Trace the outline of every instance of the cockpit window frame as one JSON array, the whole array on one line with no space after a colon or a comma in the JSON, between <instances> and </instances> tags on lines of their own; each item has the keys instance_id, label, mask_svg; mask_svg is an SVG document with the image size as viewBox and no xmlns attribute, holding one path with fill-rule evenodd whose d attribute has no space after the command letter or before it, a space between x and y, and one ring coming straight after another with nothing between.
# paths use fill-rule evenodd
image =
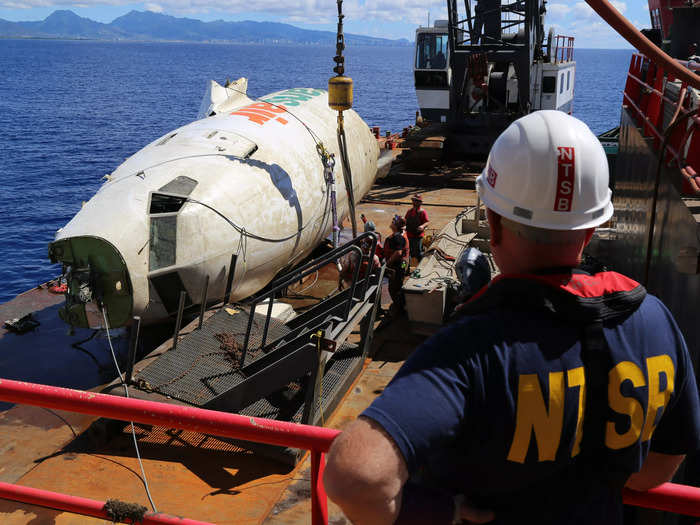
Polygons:
<instances>
[{"instance_id":1,"label":"cockpit window frame","mask_svg":"<svg viewBox=\"0 0 700 525\"><path fill-rule=\"evenodd\" d=\"M177 266L177 246L178 216L186 206L188 196L178 193L156 190L150 192L148 202L149 233L148 250L148 269L149 275ZM154 196L163 197L165 202L170 198L173 206L172 211L163 211L153 212L154 205L153 200Z\"/></svg>"}]
</instances>

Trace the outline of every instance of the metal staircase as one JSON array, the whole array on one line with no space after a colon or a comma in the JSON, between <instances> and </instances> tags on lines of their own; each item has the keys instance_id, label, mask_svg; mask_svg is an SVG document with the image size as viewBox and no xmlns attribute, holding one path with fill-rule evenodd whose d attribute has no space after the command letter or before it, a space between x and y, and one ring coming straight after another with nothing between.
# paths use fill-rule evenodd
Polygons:
<instances>
[{"instance_id":1,"label":"metal staircase","mask_svg":"<svg viewBox=\"0 0 700 525\"><path fill-rule=\"evenodd\" d=\"M374 321L381 294L380 289L385 267L372 267L377 238L373 232L369 232L276 279L263 291L241 303L223 306L198 328L181 338L175 346L132 376L132 385L146 393L153 392L184 403L204 408L309 424L317 424L329 416L361 369L371 344ZM333 293L304 312L285 323L272 316L274 301L283 301L289 287L327 266L341 260L354 261L352 279L348 288ZM347 337L360 324L360 345L348 343Z\"/></svg>"}]
</instances>

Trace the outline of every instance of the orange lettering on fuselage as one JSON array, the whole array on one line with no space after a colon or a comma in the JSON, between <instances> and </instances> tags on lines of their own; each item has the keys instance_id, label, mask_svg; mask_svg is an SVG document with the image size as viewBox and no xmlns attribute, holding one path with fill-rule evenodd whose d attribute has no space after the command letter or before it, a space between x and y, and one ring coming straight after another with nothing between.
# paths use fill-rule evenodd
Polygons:
<instances>
[{"instance_id":1,"label":"orange lettering on fuselage","mask_svg":"<svg viewBox=\"0 0 700 525\"><path fill-rule=\"evenodd\" d=\"M284 106L280 105L272 104L265 102L257 102L238 109L230 114L236 116L245 116L251 121L257 124L262 125L271 120L274 120L285 126L289 122L281 117L276 116L284 113L288 110Z\"/></svg>"}]
</instances>

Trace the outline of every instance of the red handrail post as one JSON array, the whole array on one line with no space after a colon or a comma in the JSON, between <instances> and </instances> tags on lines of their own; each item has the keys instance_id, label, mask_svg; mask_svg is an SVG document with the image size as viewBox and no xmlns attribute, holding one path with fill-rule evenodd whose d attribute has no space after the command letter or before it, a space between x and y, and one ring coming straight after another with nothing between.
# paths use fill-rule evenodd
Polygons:
<instances>
[{"instance_id":1,"label":"red handrail post","mask_svg":"<svg viewBox=\"0 0 700 525\"><path fill-rule=\"evenodd\" d=\"M636 69L636 55L633 54L630 60L630 64L625 86L623 93L632 98L633 95L632 92L635 82L632 78L632 76Z\"/></svg>"},{"instance_id":2,"label":"red handrail post","mask_svg":"<svg viewBox=\"0 0 700 525\"><path fill-rule=\"evenodd\" d=\"M664 90L664 72L663 68L657 66L653 85L654 90L650 95L649 103L647 109L647 114L649 118L649 122L648 125L653 126L658 130L663 128L662 121L661 106L662 108L662 90ZM656 137L654 141L656 148L660 147L660 140Z\"/></svg>"},{"instance_id":3,"label":"red handrail post","mask_svg":"<svg viewBox=\"0 0 700 525\"><path fill-rule=\"evenodd\" d=\"M0 379L0 400L59 409L111 418L203 432L220 436L311 450L312 525L328 525L327 497L323 486L324 454L340 431L332 429L256 418L164 403L139 400L36 384ZM667 483L646 492L638 492L625 489L623 496L624 503L700 517L700 488ZM8 499L101 517L105 514L91 514L85 511L104 513L102 502L0 482L0 499ZM158 514L147 514L143 524L193 524L202 523ZM630 99L635 111L639 110Z\"/></svg>"},{"instance_id":4,"label":"red handrail post","mask_svg":"<svg viewBox=\"0 0 700 525\"><path fill-rule=\"evenodd\" d=\"M206 433L218 436L311 450L312 474L312 509L314 525L328 525L327 500L322 481L324 463L323 452L328 450L332 442L340 432L334 429L227 413L204 409L82 391L4 379L0 379L0 400L64 410L110 418ZM51 504L50 508L60 508ZM0 498L4 497L0 489Z\"/></svg>"},{"instance_id":5,"label":"red handrail post","mask_svg":"<svg viewBox=\"0 0 700 525\"><path fill-rule=\"evenodd\" d=\"M570 54L571 54L570 59L573 60L574 58L574 47L575 37L570 37L570 45L571 43Z\"/></svg>"},{"instance_id":6,"label":"red handrail post","mask_svg":"<svg viewBox=\"0 0 700 525\"><path fill-rule=\"evenodd\" d=\"M325 465L325 455L321 452L312 449L311 454L311 475L312 495L311 499L312 507L312 525L328 525L328 518L327 497L323 483L323 473Z\"/></svg>"},{"instance_id":7,"label":"red handrail post","mask_svg":"<svg viewBox=\"0 0 700 525\"><path fill-rule=\"evenodd\" d=\"M162 426L263 443L312 450L326 451L340 431L333 429L240 415L205 409L76 390L4 379L0 379L0 400L64 410L114 419Z\"/></svg>"},{"instance_id":8,"label":"red handrail post","mask_svg":"<svg viewBox=\"0 0 700 525\"><path fill-rule=\"evenodd\" d=\"M31 487L0 482L0 498L64 511L104 519L112 518L104 509L105 502L58 493ZM144 525L213 525L209 523L158 513L146 513L140 523Z\"/></svg>"},{"instance_id":9,"label":"red handrail post","mask_svg":"<svg viewBox=\"0 0 700 525\"><path fill-rule=\"evenodd\" d=\"M623 500L625 504L666 511L689 516L700 517L700 504L697 503L700 499L700 488L670 483L666 483L645 492L639 492L627 488L623 489Z\"/></svg>"}]
</instances>

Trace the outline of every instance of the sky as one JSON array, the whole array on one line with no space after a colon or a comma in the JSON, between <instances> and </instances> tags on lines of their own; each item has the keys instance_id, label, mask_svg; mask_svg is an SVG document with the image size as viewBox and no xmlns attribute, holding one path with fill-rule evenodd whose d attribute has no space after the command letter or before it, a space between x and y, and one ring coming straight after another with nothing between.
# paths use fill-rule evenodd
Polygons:
<instances>
[{"instance_id":1,"label":"sky","mask_svg":"<svg viewBox=\"0 0 700 525\"><path fill-rule=\"evenodd\" d=\"M12 21L40 21L57 9L69 9L81 16L106 23L132 10L149 10L179 17L189 17L206 21L219 20L235 21L246 20L285 22L303 28L335 31L337 11L336 0L254 0L154 0L143 3L133 3L128 0L79 0L75 3L66 3L67 0L0 0L0 18ZM394 39L405 38L413 41L416 27L446 17L446 0L343 0L345 32ZM546 27L553 27L556 33L575 36L577 48L626 48L631 47L601 20L584 1L567 2L562 0L553 0L547 3ZM647 0L615 1L611 3L638 28L650 26Z\"/></svg>"}]
</instances>

